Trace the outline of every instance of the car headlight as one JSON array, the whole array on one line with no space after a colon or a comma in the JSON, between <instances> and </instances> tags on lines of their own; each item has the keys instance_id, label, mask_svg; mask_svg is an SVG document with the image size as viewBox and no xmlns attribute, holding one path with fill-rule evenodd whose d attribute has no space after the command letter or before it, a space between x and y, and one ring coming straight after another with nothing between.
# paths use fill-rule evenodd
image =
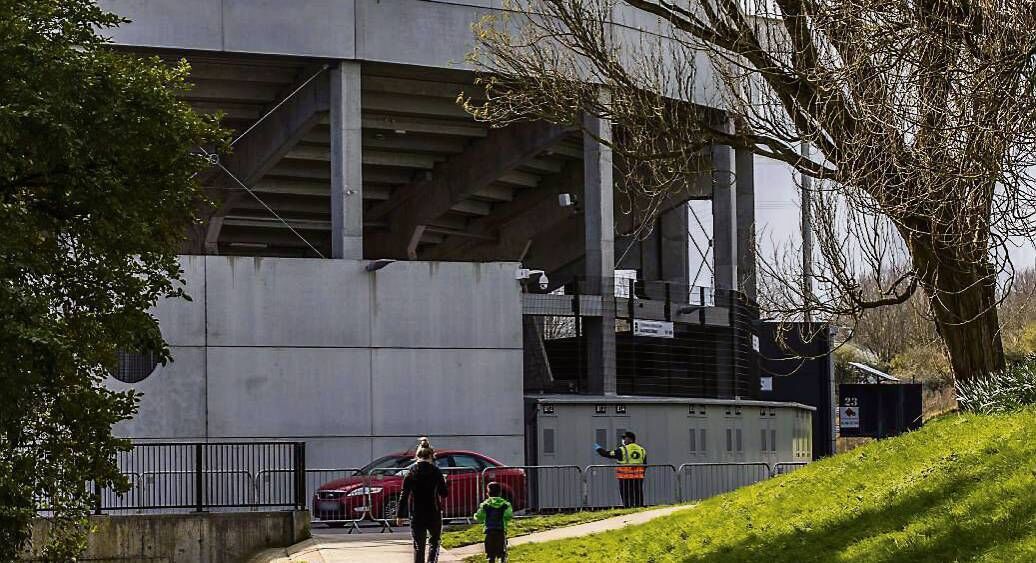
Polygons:
<instances>
[{"instance_id":1,"label":"car headlight","mask_svg":"<svg viewBox=\"0 0 1036 563\"><path fill-rule=\"evenodd\" d=\"M383 489L380 487L358 487L349 492L346 496L351 497L360 496L364 495L371 494L371 495L381 493Z\"/></svg>"}]
</instances>

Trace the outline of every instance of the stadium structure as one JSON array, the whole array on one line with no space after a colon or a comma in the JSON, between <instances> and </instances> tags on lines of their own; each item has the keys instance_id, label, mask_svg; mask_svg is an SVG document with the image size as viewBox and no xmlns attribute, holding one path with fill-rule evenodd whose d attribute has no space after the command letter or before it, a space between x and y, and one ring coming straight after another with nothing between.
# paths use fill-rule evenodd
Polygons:
<instances>
[{"instance_id":1,"label":"stadium structure","mask_svg":"<svg viewBox=\"0 0 1036 563\"><path fill-rule=\"evenodd\" d=\"M108 386L144 392L138 417L119 426L118 433L141 441L298 439L306 441L310 467L350 467L413 445L415 436L429 435L437 445L481 451L508 464L592 462L590 444L622 429L635 429L656 462L743 460L790 461L804 456L810 409L802 405L761 400L753 253L754 179L752 155L719 145L704 153L700 177L669 198L644 240L630 236L644 220L617 204L610 150L584 133L545 123L521 123L495 130L475 121L454 101L461 92L479 97L472 72L461 63L472 46L471 23L502 7L497 1L353 0L102 0L102 6L132 21L113 31L114 49L190 62L192 89L182 97L200 112L221 113L235 140L230 155L214 159L202 182L219 203L185 245L182 263L190 300L164 301L154 310L175 361L163 367L144 355L128 353ZM714 287L696 287L689 271L690 200L712 201L711 263ZM633 40L656 22L617 7L613 35ZM701 68L701 99L687 102L708 105L711 77ZM607 139L612 124L588 118L584 126Z\"/></svg>"}]
</instances>

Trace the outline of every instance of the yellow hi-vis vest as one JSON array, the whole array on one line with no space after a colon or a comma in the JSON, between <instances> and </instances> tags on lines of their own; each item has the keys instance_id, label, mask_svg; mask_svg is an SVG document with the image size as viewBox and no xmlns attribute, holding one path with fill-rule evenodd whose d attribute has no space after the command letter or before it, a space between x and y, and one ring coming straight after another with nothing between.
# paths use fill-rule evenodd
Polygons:
<instances>
[{"instance_id":1,"label":"yellow hi-vis vest","mask_svg":"<svg viewBox=\"0 0 1036 563\"><path fill-rule=\"evenodd\" d=\"M642 447L635 443L619 447L619 451L622 452L622 457L618 461L618 466L616 470L616 475L618 479L644 479L645 474L646 450Z\"/></svg>"}]
</instances>

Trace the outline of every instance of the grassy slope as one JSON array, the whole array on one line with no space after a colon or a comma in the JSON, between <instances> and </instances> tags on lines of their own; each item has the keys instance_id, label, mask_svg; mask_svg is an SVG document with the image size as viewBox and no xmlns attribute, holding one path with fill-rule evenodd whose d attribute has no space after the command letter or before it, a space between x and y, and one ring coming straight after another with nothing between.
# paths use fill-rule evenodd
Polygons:
<instances>
[{"instance_id":1,"label":"grassy slope","mask_svg":"<svg viewBox=\"0 0 1036 563\"><path fill-rule=\"evenodd\" d=\"M591 511L513 519L508 528L508 537L514 537L551 529L590 522L650 509L618 509ZM442 546L447 549L483 542L484 534L482 525L478 524L444 532L442 538Z\"/></svg>"},{"instance_id":2,"label":"grassy slope","mask_svg":"<svg viewBox=\"0 0 1036 563\"><path fill-rule=\"evenodd\" d=\"M634 561L640 563L671 561L773 562L839 561L854 562L926 561L1036 561L1036 409L1008 416L949 415L929 423L922 430L894 439L877 442L815 464L791 474L712 499L683 514L664 518L644 525L573 540L519 546L512 550L512 562L601 561Z\"/></svg>"}]
</instances>

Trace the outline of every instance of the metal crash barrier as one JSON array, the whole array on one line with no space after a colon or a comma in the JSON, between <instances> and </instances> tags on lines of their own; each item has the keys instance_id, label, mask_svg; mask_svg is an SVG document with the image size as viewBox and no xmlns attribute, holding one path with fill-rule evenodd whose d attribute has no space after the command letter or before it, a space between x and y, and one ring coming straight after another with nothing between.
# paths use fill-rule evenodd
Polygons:
<instances>
[{"instance_id":1,"label":"metal crash barrier","mask_svg":"<svg viewBox=\"0 0 1036 563\"><path fill-rule=\"evenodd\" d=\"M789 473L806 466L809 462L782 462L774 464L771 474L773 476L783 475Z\"/></svg>"},{"instance_id":2,"label":"metal crash barrier","mask_svg":"<svg viewBox=\"0 0 1036 563\"><path fill-rule=\"evenodd\" d=\"M350 526L358 529L358 523L367 518L367 509L370 505L369 501L357 503L347 507L346 501L353 500L357 495L367 499L365 488L349 492L328 490L318 495L317 491L325 485L337 481L357 478L360 472L360 468L305 469L304 480L305 502L314 520L318 520L332 526ZM254 485L259 502L267 502L280 497L293 486L293 474L291 470L283 469L270 469L257 472ZM352 497L346 498L349 493Z\"/></svg>"},{"instance_id":3,"label":"metal crash barrier","mask_svg":"<svg viewBox=\"0 0 1036 563\"><path fill-rule=\"evenodd\" d=\"M677 477L677 469L674 465L652 464L633 466L643 468L645 472L643 481L618 479L618 469L623 466L602 464L587 466L584 471L585 479L585 507L593 509L633 506L652 506L679 503L679 487Z\"/></svg>"},{"instance_id":4,"label":"metal crash barrier","mask_svg":"<svg viewBox=\"0 0 1036 563\"><path fill-rule=\"evenodd\" d=\"M503 496L511 502L516 517L531 516L544 513L578 510L582 509L584 497L584 476L582 467L574 465L551 465L541 466L526 465L522 466L488 467L482 471L483 490L485 484L495 481L501 484Z\"/></svg>"},{"instance_id":5,"label":"metal crash barrier","mask_svg":"<svg viewBox=\"0 0 1036 563\"><path fill-rule=\"evenodd\" d=\"M444 520L470 522L479 505L486 498L485 485L493 481L501 483L502 495L511 502L517 517L551 513L633 506L658 506L705 499L793 471L805 465L803 461L769 464L763 462L688 463L678 466L663 464L644 464L644 478L639 484L618 479L618 465L602 464L583 467L572 465L534 465L487 467L481 470L465 467L440 467L449 482L449 493L443 504ZM399 510L399 497L407 468L377 468L361 475L357 468L315 469L306 471L306 487L314 522L335 526L349 526L352 532L365 522L380 526L383 531L391 531ZM283 489L291 485L287 470L266 470L255 475L256 502L266 502L265 491ZM325 490L323 485L337 480L342 482Z\"/></svg>"},{"instance_id":6,"label":"metal crash barrier","mask_svg":"<svg viewBox=\"0 0 1036 563\"><path fill-rule=\"evenodd\" d=\"M680 481L681 501L702 500L768 479L772 474L770 466L764 462L731 463L721 463L687 463L680 466L677 473Z\"/></svg>"}]
</instances>

